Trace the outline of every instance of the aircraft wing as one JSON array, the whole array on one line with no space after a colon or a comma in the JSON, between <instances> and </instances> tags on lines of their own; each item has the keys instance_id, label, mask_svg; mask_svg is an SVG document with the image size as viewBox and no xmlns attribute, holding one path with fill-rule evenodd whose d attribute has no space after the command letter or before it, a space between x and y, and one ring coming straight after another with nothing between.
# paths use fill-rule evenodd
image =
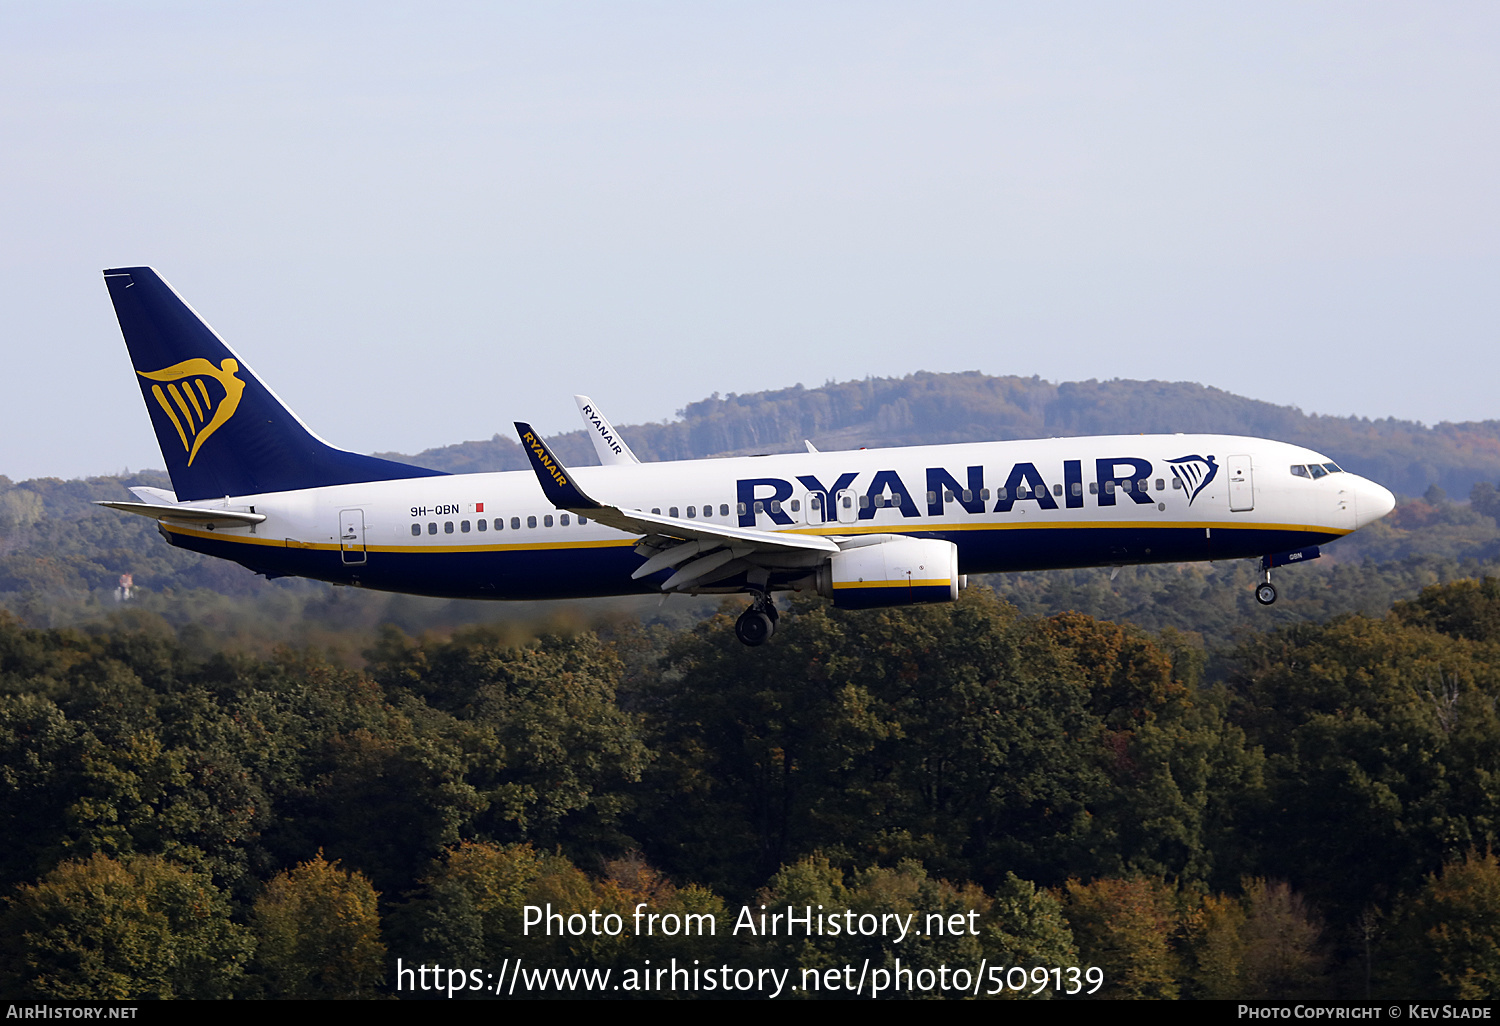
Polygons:
<instances>
[{"instance_id":1,"label":"aircraft wing","mask_svg":"<svg viewBox=\"0 0 1500 1026\"><path fill-rule=\"evenodd\" d=\"M698 520L686 520L617 506L595 500L574 483L572 475L528 425L517 421L515 426L545 495L556 507L626 532L645 536L636 550L650 557L632 576L637 579L682 563L687 563L663 584L663 591L686 590L738 573L751 566L794 566L811 568L841 549L833 540L821 536L754 530Z\"/></svg>"}]
</instances>

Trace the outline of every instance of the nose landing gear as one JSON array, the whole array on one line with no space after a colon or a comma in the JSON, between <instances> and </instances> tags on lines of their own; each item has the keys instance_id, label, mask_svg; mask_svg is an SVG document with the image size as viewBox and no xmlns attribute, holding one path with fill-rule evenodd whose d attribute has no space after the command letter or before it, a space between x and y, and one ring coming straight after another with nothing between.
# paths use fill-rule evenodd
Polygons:
<instances>
[{"instance_id":1,"label":"nose landing gear","mask_svg":"<svg viewBox=\"0 0 1500 1026\"><path fill-rule=\"evenodd\" d=\"M1262 605L1267 606L1274 604L1277 598L1277 590L1271 582L1271 567L1276 564L1276 557L1264 557L1260 562L1260 566L1263 576L1263 581L1255 587L1255 599Z\"/></svg>"}]
</instances>

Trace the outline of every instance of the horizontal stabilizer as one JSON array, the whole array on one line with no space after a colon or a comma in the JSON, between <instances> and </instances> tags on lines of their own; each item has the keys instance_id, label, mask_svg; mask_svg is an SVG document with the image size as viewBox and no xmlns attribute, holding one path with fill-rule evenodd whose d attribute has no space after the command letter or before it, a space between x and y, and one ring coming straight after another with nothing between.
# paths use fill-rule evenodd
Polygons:
<instances>
[{"instance_id":1,"label":"horizontal stabilizer","mask_svg":"<svg viewBox=\"0 0 1500 1026\"><path fill-rule=\"evenodd\" d=\"M261 523L268 518L263 514L229 509L194 506L113 501L95 501L98 505L155 519L197 524L223 524L227 526L243 526Z\"/></svg>"}]
</instances>

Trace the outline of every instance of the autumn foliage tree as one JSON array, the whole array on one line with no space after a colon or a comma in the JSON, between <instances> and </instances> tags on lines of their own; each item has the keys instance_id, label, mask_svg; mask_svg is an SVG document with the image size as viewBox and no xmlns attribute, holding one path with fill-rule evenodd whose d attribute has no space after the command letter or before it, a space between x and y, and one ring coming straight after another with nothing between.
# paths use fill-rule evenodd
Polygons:
<instances>
[{"instance_id":1,"label":"autumn foliage tree","mask_svg":"<svg viewBox=\"0 0 1500 1026\"><path fill-rule=\"evenodd\" d=\"M252 908L251 919L257 941L256 974L267 996L286 998L363 998L373 996L383 980L385 947L381 942L377 893L363 874L342 869L337 862L329 863L320 851L315 857L273 878Z\"/></svg>"}]
</instances>

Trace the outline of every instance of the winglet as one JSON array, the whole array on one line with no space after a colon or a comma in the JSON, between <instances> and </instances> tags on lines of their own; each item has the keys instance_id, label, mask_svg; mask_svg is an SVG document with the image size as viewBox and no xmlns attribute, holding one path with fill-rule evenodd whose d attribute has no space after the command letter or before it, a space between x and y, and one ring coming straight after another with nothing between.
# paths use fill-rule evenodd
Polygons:
<instances>
[{"instance_id":1,"label":"winglet","mask_svg":"<svg viewBox=\"0 0 1500 1026\"><path fill-rule=\"evenodd\" d=\"M530 460L539 483L547 499L560 509L571 510L600 508L600 504L583 492L572 480L572 474L555 456L528 424L521 422L514 422L522 446Z\"/></svg>"},{"instance_id":2,"label":"winglet","mask_svg":"<svg viewBox=\"0 0 1500 1026\"><path fill-rule=\"evenodd\" d=\"M639 464L639 460L620 436L618 431L604 416L592 399L583 395L574 395L575 400L602 465L618 465Z\"/></svg>"}]
</instances>

